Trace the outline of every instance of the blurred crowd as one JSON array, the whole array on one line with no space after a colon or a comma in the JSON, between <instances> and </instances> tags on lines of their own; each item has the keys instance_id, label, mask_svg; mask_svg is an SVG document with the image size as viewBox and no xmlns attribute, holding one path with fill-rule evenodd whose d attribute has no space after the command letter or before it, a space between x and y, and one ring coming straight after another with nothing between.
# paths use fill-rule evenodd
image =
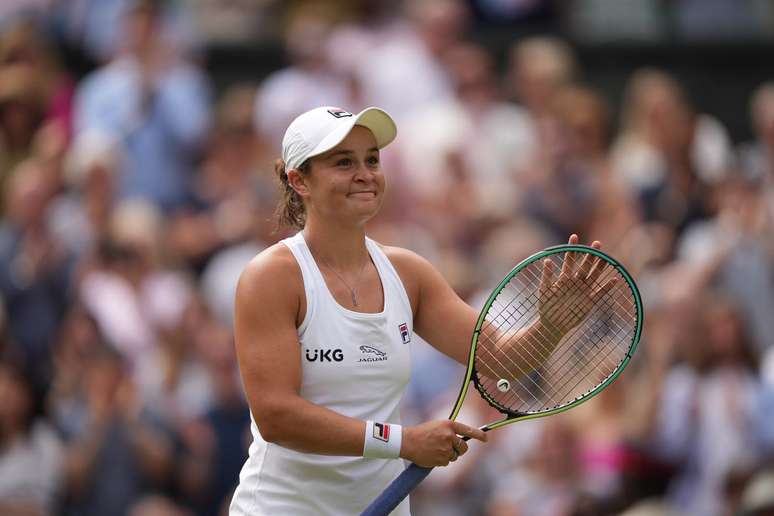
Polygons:
<instances>
[{"instance_id":1,"label":"blurred crowd","mask_svg":"<svg viewBox=\"0 0 774 516\"><path fill-rule=\"evenodd\" d=\"M571 44L548 34L514 38L500 58L468 36L473 12L502 20L527 13L539 17L548 2L431 0L376 2L77 0L10 0L0 8L0 514L9 516L58 515L200 516L224 514L249 444L249 416L234 355L231 312L236 280L249 258L290 233L271 221L278 196L272 167L284 129L297 114L322 104L355 111L374 104L390 112L399 124L398 140L381 154L388 181L387 202L368 233L381 243L408 247L434 262L461 296L476 307L515 262L576 232L586 242L597 239L630 270L642 290L646 314L643 341L631 367L598 398L565 414L500 429L451 467L434 472L413 496L414 514L461 516L718 516L774 514L774 76L745 99L753 140L735 143L721 120L698 110L676 76L654 67L632 73L619 106L587 84ZM237 82L217 91L202 61L202 35L213 41L261 41L256 32L281 42L287 65L253 82ZM403 423L447 417L463 370L419 342ZM497 417L487 405L470 394L459 420L475 424ZM766 2L714 2L737 13ZM76 52L87 70L67 68L63 55ZM683 1L687 11L703 12L699 2Z\"/></svg>"}]
</instances>

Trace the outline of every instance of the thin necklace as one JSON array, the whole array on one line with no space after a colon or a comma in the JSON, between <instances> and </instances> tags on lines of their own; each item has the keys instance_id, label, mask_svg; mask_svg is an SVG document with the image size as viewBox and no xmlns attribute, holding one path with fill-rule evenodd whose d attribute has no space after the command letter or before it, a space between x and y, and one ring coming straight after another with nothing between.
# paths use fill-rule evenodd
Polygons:
<instances>
[{"instance_id":1,"label":"thin necklace","mask_svg":"<svg viewBox=\"0 0 774 516\"><path fill-rule=\"evenodd\" d=\"M320 261L339 278L342 283L348 288L351 294L351 299L354 306L359 306L357 301L355 289L351 287L337 271L332 267L326 261L320 257ZM357 278L358 282L367 264L366 261L358 273Z\"/></svg>"}]
</instances>

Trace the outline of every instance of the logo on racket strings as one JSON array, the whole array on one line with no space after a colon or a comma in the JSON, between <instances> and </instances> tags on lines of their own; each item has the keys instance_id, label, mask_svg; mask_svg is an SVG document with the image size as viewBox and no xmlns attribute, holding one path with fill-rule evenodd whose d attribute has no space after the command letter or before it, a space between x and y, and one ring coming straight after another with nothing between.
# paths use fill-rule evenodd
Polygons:
<instances>
[{"instance_id":1,"label":"logo on racket strings","mask_svg":"<svg viewBox=\"0 0 774 516\"><path fill-rule=\"evenodd\" d=\"M389 424L374 422L373 427L373 437L382 441L387 442L389 441L390 433L390 426Z\"/></svg>"},{"instance_id":2,"label":"logo on racket strings","mask_svg":"<svg viewBox=\"0 0 774 516\"><path fill-rule=\"evenodd\" d=\"M407 344L410 343L411 339L410 334L408 327L406 323L402 323L399 325L399 329L403 344Z\"/></svg>"}]
</instances>

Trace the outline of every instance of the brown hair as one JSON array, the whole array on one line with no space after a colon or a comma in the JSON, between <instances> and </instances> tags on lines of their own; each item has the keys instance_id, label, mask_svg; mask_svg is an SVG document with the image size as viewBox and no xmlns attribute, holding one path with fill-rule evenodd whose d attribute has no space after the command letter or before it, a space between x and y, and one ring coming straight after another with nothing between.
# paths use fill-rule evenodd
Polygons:
<instances>
[{"instance_id":1,"label":"brown hair","mask_svg":"<svg viewBox=\"0 0 774 516\"><path fill-rule=\"evenodd\" d=\"M304 204L302 199L299 195L291 186L288 181L285 162L281 159L277 159L274 166L280 185L280 200L275 211L275 217L276 225L278 230L285 226L293 228L301 229L305 226L306 218L306 213ZM298 167L301 174L305 176L309 174L311 167L310 160L307 160Z\"/></svg>"}]
</instances>

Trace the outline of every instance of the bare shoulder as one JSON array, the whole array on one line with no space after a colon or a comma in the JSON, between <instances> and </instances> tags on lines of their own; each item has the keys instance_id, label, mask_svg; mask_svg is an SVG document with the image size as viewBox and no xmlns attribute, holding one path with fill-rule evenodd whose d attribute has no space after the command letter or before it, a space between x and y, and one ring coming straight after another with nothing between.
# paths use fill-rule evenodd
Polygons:
<instances>
[{"instance_id":1,"label":"bare shoulder","mask_svg":"<svg viewBox=\"0 0 774 516\"><path fill-rule=\"evenodd\" d=\"M428 286L436 283L440 279L440 274L427 259L413 251L404 248L392 246L379 245L396 270L399 275L414 308L418 307L423 291L426 291Z\"/></svg>"},{"instance_id":2,"label":"bare shoulder","mask_svg":"<svg viewBox=\"0 0 774 516\"><path fill-rule=\"evenodd\" d=\"M412 277L420 275L427 271L427 268L432 268L432 265L424 258L415 252L401 247L389 246L378 244L393 265L398 271L401 276L406 275Z\"/></svg>"},{"instance_id":3,"label":"bare shoulder","mask_svg":"<svg viewBox=\"0 0 774 516\"><path fill-rule=\"evenodd\" d=\"M289 248L281 243L276 243L255 256L244 269L240 276L237 288L237 302L244 298L254 301L258 301L269 296L274 300L298 298L299 293L303 291L303 282L298 264Z\"/></svg>"}]
</instances>

